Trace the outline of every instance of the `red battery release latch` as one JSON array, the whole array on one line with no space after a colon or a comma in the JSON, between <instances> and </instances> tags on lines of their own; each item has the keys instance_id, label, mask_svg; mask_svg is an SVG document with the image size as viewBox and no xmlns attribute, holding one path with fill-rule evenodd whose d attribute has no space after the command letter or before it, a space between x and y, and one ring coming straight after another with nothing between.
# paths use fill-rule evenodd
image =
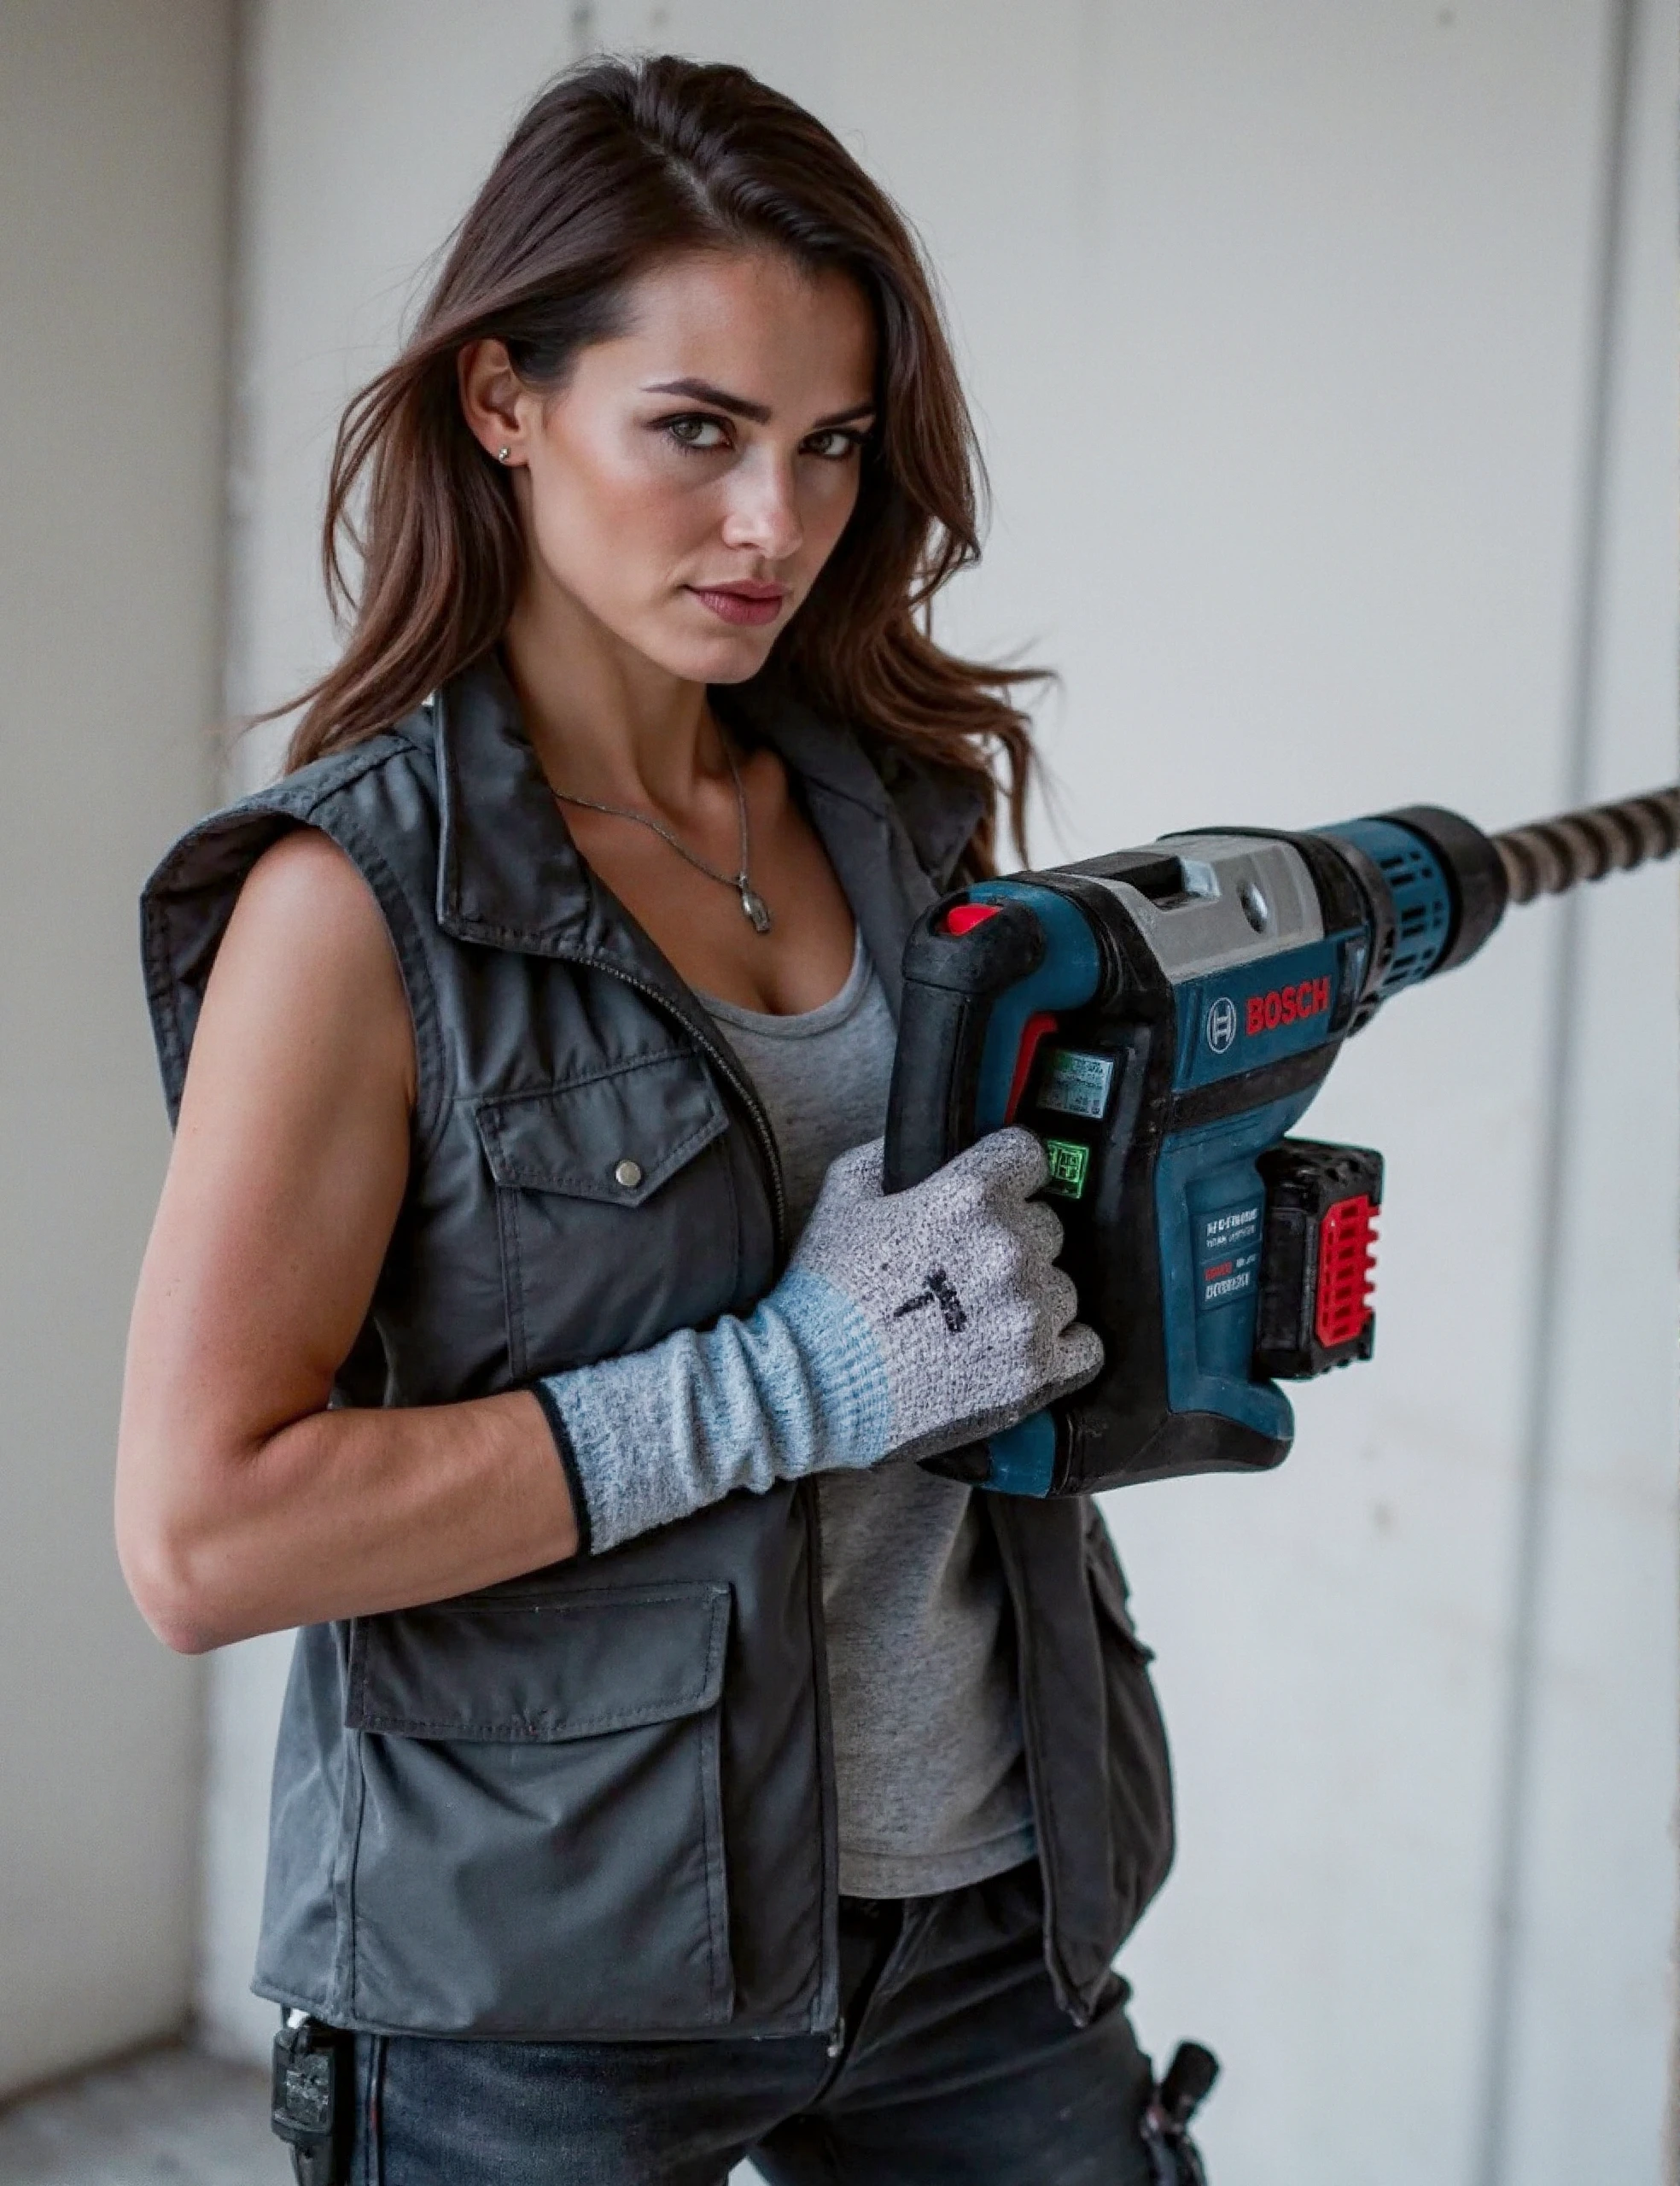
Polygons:
<instances>
[{"instance_id":1,"label":"red battery release latch","mask_svg":"<svg viewBox=\"0 0 1680 2186\"><path fill-rule=\"evenodd\" d=\"M1365 1194L1338 1201L1323 1213L1320 1224L1315 1327L1318 1342L1327 1348L1350 1343L1361 1335L1372 1316L1371 1299L1374 1286L1376 1211Z\"/></svg>"},{"instance_id":2,"label":"red battery release latch","mask_svg":"<svg viewBox=\"0 0 1680 2186\"><path fill-rule=\"evenodd\" d=\"M1252 1371L1262 1378L1302 1379L1373 1354L1375 1318L1372 1307L1375 1230L1383 1197L1383 1164L1373 1149L1285 1138L1257 1157L1265 1195Z\"/></svg>"}]
</instances>

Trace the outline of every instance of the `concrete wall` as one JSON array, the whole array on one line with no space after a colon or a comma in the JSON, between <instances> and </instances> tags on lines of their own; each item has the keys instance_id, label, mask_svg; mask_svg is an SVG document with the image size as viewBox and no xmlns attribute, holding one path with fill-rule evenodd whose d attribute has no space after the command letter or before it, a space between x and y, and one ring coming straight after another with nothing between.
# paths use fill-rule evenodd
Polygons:
<instances>
[{"instance_id":1,"label":"concrete wall","mask_svg":"<svg viewBox=\"0 0 1680 2186\"><path fill-rule=\"evenodd\" d=\"M1221 816L1303 824L1421 797L1501 824L1555 808L1572 766L1610 11L1600 0L1206 1L1006 0L685 0L573 9L505 0L490 25L439 0L286 0L253 18L231 686L236 707L270 704L331 654L313 568L322 472L337 406L388 348L419 266L458 216L517 108L545 72L595 41L746 58L835 124L915 214L948 285L990 454L998 511L987 564L950 606L948 631L993 654L1026 649L1065 674L1044 722L1063 824L1039 826L1039 855L1076 855ZM1349 1054L1313 1123L1390 1155L1378 1363L1302 1393L1298 1453L1275 1479L1170 1484L1112 1501L1175 1734L1184 1823L1178 1872L1123 1960L1152 2044L1198 2032L1228 2060L1205 2133L1216 2175L1263 2186L1656 2178L1673 1889L1675 1655L1672 1331L1674 889L1662 873L1612 886L1584 908L1584 961L1566 1049L1559 1327L1540 1345L1550 1027L1564 996L1556 906L1519 915L1479 964L1401 1003ZM1589 775L1607 793L1673 775L1672 13L1649 0L1635 78ZM206 2013L230 2045L266 2031L241 1993L250 1956L267 1751L284 1649L265 1642L215 1664ZM1538 1581L1525 1679L1533 1732L1509 1817L1507 1760L1520 1568ZM1496 1980L1495 1908L1503 1872L1520 1882L1511 1978ZM1520 1549L1524 1479L1540 1476L1546 1525Z\"/></svg>"},{"instance_id":2,"label":"concrete wall","mask_svg":"<svg viewBox=\"0 0 1680 2186\"><path fill-rule=\"evenodd\" d=\"M6 1479L0 1557L0 2091L181 2026L191 2000L203 1677L154 1641L128 1601L111 1546L110 1485L124 1334L136 1271L166 1158L166 1136L139 984L134 898L151 861L207 798L213 776L204 733L218 711L231 9L217 0L10 0L0 11L0 904L7 940L0 966L0 1190L8 1243L0 1266L0 1462Z\"/></svg>"}]
</instances>

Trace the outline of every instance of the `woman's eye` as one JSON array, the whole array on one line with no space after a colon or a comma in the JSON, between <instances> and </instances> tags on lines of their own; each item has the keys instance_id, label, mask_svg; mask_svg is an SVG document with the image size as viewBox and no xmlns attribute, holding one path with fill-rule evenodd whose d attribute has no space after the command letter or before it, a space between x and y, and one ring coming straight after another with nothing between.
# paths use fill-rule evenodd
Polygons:
<instances>
[{"instance_id":1,"label":"woman's eye","mask_svg":"<svg viewBox=\"0 0 1680 2186\"><path fill-rule=\"evenodd\" d=\"M853 430L837 428L811 435L803 445L808 452L828 460L843 459L862 446L862 435Z\"/></svg>"},{"instance_id":2,"label":"woman's eye","mask_svg":"<svg viewBox=\"0 0 1680 2186\"><path fill-rule=\"evenodd\" d=\"M691 414L662 420L662 429L680 446L688 450L709 451L729 446L727 426L722 419L707 414Z\"/></svg>"}]
</instances>

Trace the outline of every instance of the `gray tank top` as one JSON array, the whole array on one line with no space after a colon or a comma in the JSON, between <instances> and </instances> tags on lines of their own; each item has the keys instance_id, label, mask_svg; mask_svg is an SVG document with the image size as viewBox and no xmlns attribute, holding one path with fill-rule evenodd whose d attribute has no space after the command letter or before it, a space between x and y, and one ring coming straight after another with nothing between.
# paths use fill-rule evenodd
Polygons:
<instances>
[{"instance_id":1,"label":"gray tank top","mask_svg":"<svg viewBox=\"0 0 1680 2186\"><path fill-rule=\"evenodd\" d=\"M866 1473L832 1471L819 1477L828 1661L837 1781L840 1889L850 1896L902 1898L957 1888L1004 1870L1033 1854L1034 1832L1006 1628L1005 1581L971 1490L907 1464L890 1463ZM860 936L845 986L823 1007L790 1017L750 1011L704 995L700 997L753 1076L775 1131L785 1170L792 1236L807 1219L831 1160L881 1133L896 1034L885 995Z\"/></svg>"}]
</instances>

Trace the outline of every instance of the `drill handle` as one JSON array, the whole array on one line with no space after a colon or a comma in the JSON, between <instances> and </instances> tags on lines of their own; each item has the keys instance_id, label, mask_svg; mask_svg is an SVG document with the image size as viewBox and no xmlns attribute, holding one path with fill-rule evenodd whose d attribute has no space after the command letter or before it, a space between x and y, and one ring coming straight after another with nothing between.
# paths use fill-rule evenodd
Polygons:
<instances>
[{"instance_id":1,"label":"drill handle","mask_svg":"<svg viewBox=\"0 0 1680 2186\"><path fill-rule=\"evenodd\" d=\"M906 948L904 996L889 1102L883 1188L891 1193L922 1182L982 1134L976 1111L993 1013L1002 997L1038 970L1045 956L1043 932L1028 906L965 901L940 906L919 923Z\"/></svg>"},{"instance_id":2,"label":"drill handle","mask_svg":"<svg viewBox=\"0 0 1680 2186\"><path fill-rule=\"evenodd\" d=\"M1094 1000L1105 979L1103 952L1086 916L1069 897L1031 881L987 882L925 913L907 944L899 1035L889 1101L883 1187L890 1193L919 1183L979 1137L1012 1121L1038 1041L1054 1023L1054 1014Z\"/></svg>"}]
</instances>

